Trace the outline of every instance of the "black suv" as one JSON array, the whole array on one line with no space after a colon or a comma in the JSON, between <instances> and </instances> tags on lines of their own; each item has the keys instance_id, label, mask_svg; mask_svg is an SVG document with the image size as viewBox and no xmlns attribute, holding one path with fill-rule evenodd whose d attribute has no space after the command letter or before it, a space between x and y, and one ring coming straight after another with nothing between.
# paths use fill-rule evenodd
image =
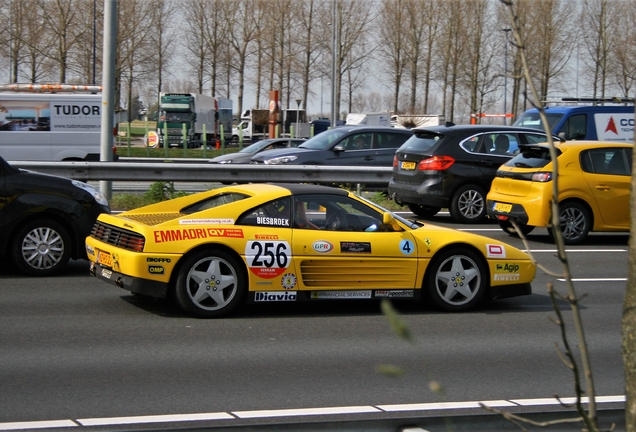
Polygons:
<instances>
[{"instance_id":1,"label":"black suv","mask_svg":"<svg viewBox=\"0 0 636 432\"><path fill-rule=\"evenodd\" d=\"M261 152L253 156L251 160L251 164L328 165L353 166L391 166L396 151L412 134L410 130L387 127L353 126L344 125L321 133L295 148L274 149Z\"/></svg>"},{"instance_id":2,"label":"black suv","mask_svg":"<svg viewBox=\"0 0 636 432\"><path fill-rule=\"evenodd\" d=\"M90 233L98 215L110 211L107 199L97 188L79 181L18 169L12 166L0 156L0 256L9 257L19 270L31 276L46 276L54 274L63 269L70 259L86 258L85 239Z\"/></svg>"},{"instance_id":3,"label":"black suv","mask_svg":"<svg viewBox=\"0 0 636 432\"><path fill-rule=\"evenodd\" d=\"M486 216L486 196L499 166L506 162L519 152L519 145L547 141L546 135L535 129L510 126L482 125L456 125L448 123L444 126L424 127L413 129L413 136L397 150L393 165L393 174L388 186L388 193L396 203L408 206L411 211L421 217L430 217L436 214L443 208L448 208L452 217L459 223L474 223L482 221Z\"/></svg>"}]
</instances>

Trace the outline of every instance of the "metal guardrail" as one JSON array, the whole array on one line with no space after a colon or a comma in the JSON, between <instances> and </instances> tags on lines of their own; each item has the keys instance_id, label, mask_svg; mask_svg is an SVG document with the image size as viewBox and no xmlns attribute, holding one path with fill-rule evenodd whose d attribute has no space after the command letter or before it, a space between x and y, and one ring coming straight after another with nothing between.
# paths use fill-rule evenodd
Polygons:
<instances>
[{"instance_id":1,"label":"metal guardrail","mask_svg":"<svg viewBox=\"0 0 636 432\"><path fill-rule=\"evenodd\" d=\"M194 182L273 182L342 184L346 183L372 185L387 185L391 176L392 168L386 167L336 166L296 165L292 166L280 165L223 164L167 162L155 163L99 162L50 162L28 161L11 161L11 165L21 168L83 181L171 181Z\"/></svg>"}]
</instances>

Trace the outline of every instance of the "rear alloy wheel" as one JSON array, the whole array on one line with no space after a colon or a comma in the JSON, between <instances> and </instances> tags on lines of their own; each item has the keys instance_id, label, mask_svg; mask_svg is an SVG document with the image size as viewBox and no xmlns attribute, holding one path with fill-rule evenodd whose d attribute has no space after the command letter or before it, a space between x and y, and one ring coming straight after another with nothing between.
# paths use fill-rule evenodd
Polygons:
<instances>
[{"instance_id":1,"label":"rear alloy wheel","mask_svg":"<svg viewBox=\"0 0 636 432\"><path fill-rule=\"evenodd\" d=\"M54 220L39 219L28 222L19 227L14 238L12 253L15 264L23 273L33 276L49 276L57 273L69 263L71 252L71 237L66 229Z\"/></svg>"},{"instance_id":2,"label":"rear alloy wheel","mask_svg":"<svg viewBox=\"0 0 636 432\"><path fill-rule=\"evenodd\" d=\"M502 230L510 235L518 237L518 233L513 224L507 221L498 221L499 225ZM528 234L533 231L535 227L525 224L517 223L517 226L521 232L524 236Z\"/></svg>"},{"instance_id":3,"label":"rear alloy wheel","mask_svg":"<svg viewBox=\"0 0 636 432\"><path fill-rule=\"evenodd\" d=\"M574 202L559 204L559 215L561 228L564 244L569 245L581 244L586 238L591 228L592 221L586 208L581 204ZM554 238L554 233L553 228L549 227L548 231L551 237Z\"/></svg>"},{"instance_id":4,"label":"rear alloy wheel","mask_svg":"<svg viewBox=\"0 0 636 432\"><path fill-rule=\"evenodd\" d=\"M485 195L484 191L479 186L469 185L465 185L459 188L453 197L450 210L451 217L460 223L477 223L482 221L486 217Z\"/></svg>"},{"instance_id":5,"label":"rear alloy wheel","mask_svg":"<svg viewBox=\"0 0 636 432\"><path fill-rule=\"evenodd\" d=\"M473 308L480 302L485 292L488 283L486 268L482 258L472 251L458 248L453 248L442 252L433 258L427 271L425 288L434 304L441 310L455 312L465 311Z\"/></svg>"},{"instance_id":6,"label":"rear alloy wheel","mask_svg":"<svg viewBox=\"0 0 636 432\"><path fill-rule=\"evenodd\" d=\"M186 260L180 268L176 284L175 295L179 304L185 311L197 316L205 318L219 317L227 314L233 310L241 301L245 291L246 279L242 266L234 257L222 251L206 250L194 254Z\"/></svg>"},{"instance_id":7,"label":"rear alloy wheel","mask_svg":"<svg viewBox=\"0 0 636 432\"><path fill-rule=\"evenodd\" d=\"M434 216L442 209L440 207L436 207L416 204L409 203L407 205L410 211L416 215L420 217L426 218Z\"/></svg>"}]
</instances>

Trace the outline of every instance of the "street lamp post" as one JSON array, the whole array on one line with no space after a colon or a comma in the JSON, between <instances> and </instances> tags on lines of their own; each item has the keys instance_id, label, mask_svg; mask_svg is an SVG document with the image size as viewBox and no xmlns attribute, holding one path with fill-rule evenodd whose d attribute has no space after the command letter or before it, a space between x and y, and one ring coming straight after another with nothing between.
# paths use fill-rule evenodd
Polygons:
<instances>
[{"instance_id":1,"label":"street lamp post","mask_svg":"<svg viewBox=\"0 0 636 432\"><path fill-rule=\"evenodd\" d=\"M511 29L507 28L505 29L501 29L505 34L505 48L504 67L505 71L504 72L504 115L507 115L507 89L508 59L508 36ZM507 123L507 117L504 116L504 125L508 124Z\"/></svg>"},{"instance_id":2,"label":"street lamp post","mask_svg":"<svg viewBox=\"0 0 636 432\"><path fill-rule=\"evenodd\" d=\"M302 99L298 98L296 100L297 106L296 125L295 135L294 138L298 138L299 134L299 113L300 105L302 101Z\"/></svg>"}]
</instances>

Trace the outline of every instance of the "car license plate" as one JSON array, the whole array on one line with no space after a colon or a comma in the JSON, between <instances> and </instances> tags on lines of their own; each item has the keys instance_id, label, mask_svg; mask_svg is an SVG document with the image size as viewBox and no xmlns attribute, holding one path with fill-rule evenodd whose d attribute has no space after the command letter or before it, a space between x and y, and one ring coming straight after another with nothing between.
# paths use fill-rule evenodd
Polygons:
<instances>
[{"instance_id":1,"label":"car license plate","mask_svg":"<svg viewBox=\"0 0 636 432\"><path fill-rule=\"evenodd\" d=\"M512 205L510 204L499 203L495 203L494 208L495 211L499 211L503 212L508 213L512 210Z\"/></svg>"},{"instance_id":2,"label":"car license plate","mask_svg":"<svg viewBox=\"0 0 636 432\"><path fill-rule=\"evenodd\" d=\"M414 162L410 162L404 161L402 162L401 163L401 168L405 170L414 170L416 166L416 163Z\"/></svg>"},{"instance_id":3,"label":"car license plate","mask_svg":"<svg viewBox=\"0 0 636 432\"><path fill-rule=\"evenodd\" d=\"M108 267L112 267L112 257L110 253L100 251L98 257L98 262L103 265Z\"/></svg>"}]
</instances>

